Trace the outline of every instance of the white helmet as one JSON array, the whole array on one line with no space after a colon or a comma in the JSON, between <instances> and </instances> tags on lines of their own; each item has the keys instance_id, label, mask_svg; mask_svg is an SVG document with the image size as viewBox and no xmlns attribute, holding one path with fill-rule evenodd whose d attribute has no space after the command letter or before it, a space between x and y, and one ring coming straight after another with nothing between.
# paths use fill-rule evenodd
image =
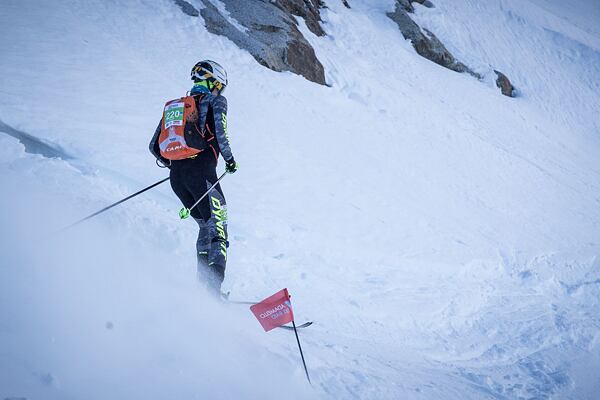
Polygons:
<instances>
[{"instance_id":1,"label":"white helmet","mask_svg":"<svg viewBox=\"0 0 600 400\"><path fill-rule=\"evenodd\" d=\"M191 79L195 82L206 80L213 87L208 87L211 90L216 87L220 93L224 91L228 83L226 70L219 64L210 60L203 60L194 65L191 71Z\"/></svg>"}]
</instances>

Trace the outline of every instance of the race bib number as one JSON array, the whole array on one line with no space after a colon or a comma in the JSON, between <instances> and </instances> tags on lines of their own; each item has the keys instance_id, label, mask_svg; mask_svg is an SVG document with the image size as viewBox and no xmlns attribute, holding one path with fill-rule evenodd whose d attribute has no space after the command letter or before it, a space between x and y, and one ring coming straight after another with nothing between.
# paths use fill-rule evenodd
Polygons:
<instances>
[{"instance_id":1,"label":"race bib number","mask_svg":"<svg viewBox=\"0 0 600 400\"><path fill-rule=\"evenodd\" d=\"M174 102L169 104L165 107L163 119L165 126L165 130L172 126L183 126L184 110L184 102Z\"/></svg>"}]
</instances>

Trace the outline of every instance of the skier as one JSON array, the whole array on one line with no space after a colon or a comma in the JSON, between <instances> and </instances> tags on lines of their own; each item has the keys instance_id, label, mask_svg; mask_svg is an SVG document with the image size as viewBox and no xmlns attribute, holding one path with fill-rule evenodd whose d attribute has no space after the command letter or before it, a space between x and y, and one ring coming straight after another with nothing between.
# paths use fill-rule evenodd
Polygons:
<instances>
[{"instance_id":1,"label":"skier","mask_svg":"<svg viewBox=\"0 0 600 400\"><path fill-rule=\"evenodd\" d=\"M212 60L205 60L197 63L191 70L192 88L187 96L167 102L165 106L163 116L150 143L150 150L160 164L169 168L171 187L187 210L217 181L216 167L220 153L226 162L226 172L233 173L239 168L230 149L227 128L227 100L222 94L228 84L226 72L222 66ZM198 276L201 281L206 282L212 293L219 296L225 272L228 246L227 235L227 205L221 188L218 184L190 213L200 227L196 245Z\"/></svg>"}]
</instances>

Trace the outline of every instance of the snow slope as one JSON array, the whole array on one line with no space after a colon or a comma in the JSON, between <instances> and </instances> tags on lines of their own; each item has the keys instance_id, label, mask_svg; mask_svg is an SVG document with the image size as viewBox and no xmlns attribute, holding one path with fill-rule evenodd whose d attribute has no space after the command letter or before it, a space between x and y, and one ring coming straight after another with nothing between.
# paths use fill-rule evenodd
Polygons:
<instances>
[{"instance_id":1,"label":"snow slope","mask_svg":"<svg viewBox=\"0 0 600 400\"><path fill-rule=\"evenodd\" d=\"M324 65L330 87L321 87L292 74L270 72L225 38L206 33L201 18L186 17L170 0L127 2L63 0L59 2L3 1L0 16L0 121L60 147L74 159L64 161L27 153L15 138L0 134L1 231L0 300L0 397L41 398L275 398L279 390L301 398L371 398L459 399L548 398L593 399L600 381L595 373L600 365L600 264L598 260L600 231L599 34L594 22L600 14L593 2L581 2L580 10L551 0L437 1L434 9L417 8L416 21L433 31L457 57L487 76L484 82L447 70L418 56L385 13L394 8L394 1L353 1L350 11L333 0L323 12L325 38L316 38L300 23ZM301 335L314 386L305 385L293 336L278 330L265 335L244 307L215 305L194 282L194 223L177 220L178 201L166 185L125 204L62 237L49 232L164 177L165 172L157 168L146 148L165 101L187 91L189 68L202 57L217 60L227 67L231 83L227 91L232 148L242 168L222 183L229 203L231 246L225 288L237 299L259 299L288 286L298 318L317 321ZM493 85L489 64L511 76L521 95L514 100L501 96Z\"/></svg>"}]
</instances>

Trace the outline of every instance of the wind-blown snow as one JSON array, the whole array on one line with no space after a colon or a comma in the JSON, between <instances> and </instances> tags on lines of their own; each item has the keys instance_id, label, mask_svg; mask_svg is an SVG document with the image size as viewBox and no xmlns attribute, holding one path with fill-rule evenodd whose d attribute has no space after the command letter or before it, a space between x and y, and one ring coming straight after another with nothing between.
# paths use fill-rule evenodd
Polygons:
<instances>
[{"instance_id":1,"label":"wind-blown snow","mask_svg":"<svg viewBox=\"0 0 600 400\"><path fill-rule=\"evenodd\" d=\"M353 1L351 10L332 0L323 11L325 37L317 38L299 23L325 67L329 88L317 85L292 74L268 71L225 38L206 33L201 18L188 17L172 1L85 2L65 0L59 2L6 1L0 14L0 119L10 127L58 145L74 159L63 160L28 154L15 138L0 134L1 233L0 294L0 398L276 398L281 391L298 398L416 399L593 398L599 388L600 340L600 225L600 131L598 7L579 0L573 7L553 0L436 1L433 10L417 6L416 21L434 32L459 59L487 75L484 82L447 70L418 56L385 13L394 8L394 1ZM165 101L186 93L190 66L204 57L216 60L229 70L229 127L233 150L241 169L222 183L229 205L231 245L225 286L233 299L260 299L288 286L298 321L316 321L300 334L314 386L305 384L293 334L278 330L265 334L246 308L214 304L195 282L194 223L177 219L178 201L166 184L60 236L50 232L164 177L146 149ZM520 91L517 99L503 97L493 83L491 67L506 73Z\"/></svg>"}]
</instances>

